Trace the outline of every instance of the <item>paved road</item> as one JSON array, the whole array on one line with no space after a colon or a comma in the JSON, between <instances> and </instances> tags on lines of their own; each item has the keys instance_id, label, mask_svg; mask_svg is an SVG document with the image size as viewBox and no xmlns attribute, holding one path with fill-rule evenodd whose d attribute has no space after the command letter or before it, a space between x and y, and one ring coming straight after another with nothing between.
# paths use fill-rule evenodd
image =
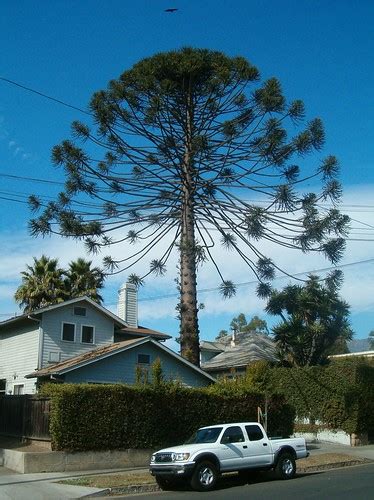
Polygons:
<instances>
[{"instance_id":1,"label":"paved road","mask_svg":"<svg viewBox=\"0 0 374 500\"><path fill-rule=\"evenodd\" d=\"M250 484L242 485L235 483L208 493L203 493L188 491L177 491L119 497L110 498L123 498L127 500L142 500L147 499L158 500L158 498L176 500L226 500L231 498L237 500L267 500L272 497L281 500L289 500L293 498L298 498L304 500L370 500L374 498L374 464L364 465L339 469L318 473L302 475L298 475L295 479L288 481L271 480L264 475L258 478Z\"/></svg>"}]
</instances>

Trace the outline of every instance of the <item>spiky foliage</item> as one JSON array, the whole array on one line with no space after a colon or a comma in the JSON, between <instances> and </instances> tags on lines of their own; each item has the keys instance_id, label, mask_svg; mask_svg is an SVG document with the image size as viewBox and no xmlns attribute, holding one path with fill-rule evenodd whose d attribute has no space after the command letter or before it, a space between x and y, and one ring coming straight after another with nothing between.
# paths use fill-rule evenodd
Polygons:
<instances>
[{"instance_id":1,"label":"spiky foliage","mask_svg":"<svg viewBox=\"0 0 374 500\"><path fill-rule=\"evenodd\" d=\"M104 274L102 270L97 267L92 267L92 261L88 261L82 258L78 258L78 259L69 263L68 269L64 272L65 278L64 283L67 297L71 298L83 296L87 296L98 303L102 303L102 298L99 292L104 286Z\"/></svg>"},{"instance_id":2,"label":"spiky foliage","mask_svg":"<svg viewBox=\"0 0 374 500\"><path fill-rule=\"evenodd\" d=\"M305 285L288 285L281 291L273 291L267 303L266 310L269 314L279 316L282 321L273 328L274 338L278 345L282 359L295 366L309 366L323 363L328 355L333 353L335 347L343 348L347 341L352 339L353 334L349 322L349 305L340 298L338 293L340 282L336 273L326 282L320 281L316 275L310 275Z\"/></svg>"},{"instance_id":3,"label":"spiky foliage","mask_svg":"<svg viewBox=\"0 0 374 500\"><path fill-rule=\"evenodd\" d=\"M92 267L92 262L79 257L76 261L70 262L67 270L59 267L58 263L58 259L52 259L43 255L40 259L33 257L33 265L27 265L27 270L21 273L22 279L22 283L18 288L15 294L15 299L23 309L26 314L40 308L50 305L56 304L76 297L87 296L99 303L103 302L99 292L103 287L105 277L103 271L97 267Z\"/></svg>"},{"instance_id":4,"label":"spiky foliage","mask_svg":"<svg viewBox=\"0 0 374 500\"><path fill-rule=\"evenodd\" d=\"M42 254L41 259L33 258L33 265L27 265L27 270L21 273L22 278L22 282L16 291L14 298L23 309L25 313L53 304L66 300L65 290L63 280L63 269L59 268L57 259L52 259Z\"/></svg>"},{"instance_id":5,"label":"spiky foliage","mask_svg":"<svg viewBox=\"0 0 374 500\"><path fill-rule=\"evenodd\" d=\"M181 354L199 365L196 277L197 261L210 260L217 270L224 298L235 295L235 284L223 275L211 249L220 241L231 252L236 252L260 280L259 296L268 296L276 265L261 251L259 240L276 243L286 248L322 252L334 263L342 254L347 219L334 209L328 213L320 212L318 203L328 199L335 203L342 192L335 178L338 168L337 160L332 155L314 165L308 165L304 176L310 184L320 178L323 184L321 194L302 193L299 188L303 179L300 174L306 155L322 148L324 141L323 125L319 119L310 120L302 131L297 128L305 115L303 103L299 100L287 103L278 80L272 78L260 84L258 69L241 57L228 57L221 53L202 49L186 48L142 60L109 84L107 90L95 93L90 104L95 126L73 122L74 142L67 139L53 149L53 163L64 168L66 176L65 191L56 202L48 205L41 216L30 221L31 234L59 233L65 236L84 239L89 251L96 252L116 243L137 244L136 250L120 260L107 255L103 260L108 272L126 270L145 257L162 241L163 249L156 259L152 255L150 267L135 280L138 284L150 273L164 274L166 263L174 247L180 251L180 280ZM34 210L40 206L35 196L31 201Z\"/></svg>"}]
</instances>

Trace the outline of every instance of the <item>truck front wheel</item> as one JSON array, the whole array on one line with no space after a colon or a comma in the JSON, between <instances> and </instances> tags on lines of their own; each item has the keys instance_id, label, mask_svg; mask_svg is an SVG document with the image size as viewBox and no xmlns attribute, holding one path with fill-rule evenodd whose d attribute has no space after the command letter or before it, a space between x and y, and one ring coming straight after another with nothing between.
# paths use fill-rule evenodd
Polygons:
<instances>
[{"instance_id":1,"label":"truck front wheel","mask_svg":"<svg viewBox=\"0 0 374 500\"><path fill-rule=\"evenodd\" d=\"M218 472L215 466L212 462L208 461L202 461L196 465L193 474L191 478L191 486L194 490L201 491L207 491L213 489L216 483L218 476Z\"/></svg>"},{"instance_id":2,"label":"truck front wheel","mask_svg":"<svg viewBox=\"0 0 374 500\"><path fill-rule=\"evenodd\" d=\"M294 457L289 453L283 453L279 458L275 467L275 474L278 479L291 479L295 476L296 470L296 465Z\"/></svg>"}]
</instances>

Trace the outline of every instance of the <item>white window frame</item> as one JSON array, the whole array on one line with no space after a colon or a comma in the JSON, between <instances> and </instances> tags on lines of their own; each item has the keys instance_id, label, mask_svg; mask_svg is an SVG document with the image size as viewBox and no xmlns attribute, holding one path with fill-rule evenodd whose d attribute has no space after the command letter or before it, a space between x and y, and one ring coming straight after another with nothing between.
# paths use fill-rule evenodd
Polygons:
<instances>
[{"instance_id":1,"label":"white window frame","mask_svg":"<svg viewBox=\"0 0 374 500\"><path fill-rule=\"evenodd\" d=\"M79 317L87 317L87 308L82 306L74 306L73 309L73 315ZM81 309L85 311L85 314L76 314L75 310L77 309Z\"/></svg>"},{"instance_id":2,"label":"white window frame","mask_svg":"<svg viewBox=\"0 0 374 500\"><path fill-rule=\"evenodd\" d=\"M76 342L76 323L69 322L63 321L61 327L61 340L62 342L66 342L70 344ZM66 341L63 337L64 329L64 325L66 324L73 325L74 327L74 339L73 341L67 340Z\"/></svg>"},{"instance_id":3,"label":"white window frame","mask_svg":"<svg viewBox=\"0 0 374 500\"><path fill-rule=\"evenodd\" d=\"M4 395L6 394L7 386L7 380L6 378L2 378L1 381L2 381L6 384L4 384L4 389L0 389L0 394L4 394Z\"/></svg>"},{"instance_id":4,"label":"white window frame","mask_svg":"<svg viewBox=\"0 0 374 500\"><path fill-rule=\"evenodd\" d=\"M86 345L95 345L95 325L81 324L80 331L80 343ZM93 329L93 341L91 342L83 342L83 327L88 327Z\"/></svg>"},{"instance_id":5,"label":"white window frame","mask_svg":"<svg viewBox=\"0 0 374 500\"><path fill-rule=\"evenodd\" d=\"M13 384L13 395L22 395L25 394L25 384ZM15 388L17 387L22 387L22 392L20 393L16 392L18 393L16 394Z\"/></svg>"}]
</instances>

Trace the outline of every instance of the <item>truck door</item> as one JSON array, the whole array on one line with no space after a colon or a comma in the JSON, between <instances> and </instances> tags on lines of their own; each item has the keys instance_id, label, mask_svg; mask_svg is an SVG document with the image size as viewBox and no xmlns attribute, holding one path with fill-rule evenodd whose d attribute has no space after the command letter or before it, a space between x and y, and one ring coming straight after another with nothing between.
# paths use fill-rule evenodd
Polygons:
<instances>
[{"instance_id":1,"label":"truck door","mask_svg":"<svg viewBox=\"0 0 374 500\"><path fill-rule=\"evenodd\" d=\"M246 445L243 431L240 426L231 426L226 428L221 438L220 443L216 452L221 464L221 470L236 470L242 467L244 454L243 455L244 446Z\"/></svg>"},{"instance_id":2,"label":"truck door","mask_svg":"<svg viewBox=\"0 0 374 500\"><path fill-rule=\"evenodd\" d=\"M255 424L247 425L246 424L245 429L248 437L248 441L246 438L246 443L248 446L243 450L247 467L255 467L263 465L271 465L273 460L272 448L266 435L264 434L259 426Z\"/></svg>"}]
</instances>

